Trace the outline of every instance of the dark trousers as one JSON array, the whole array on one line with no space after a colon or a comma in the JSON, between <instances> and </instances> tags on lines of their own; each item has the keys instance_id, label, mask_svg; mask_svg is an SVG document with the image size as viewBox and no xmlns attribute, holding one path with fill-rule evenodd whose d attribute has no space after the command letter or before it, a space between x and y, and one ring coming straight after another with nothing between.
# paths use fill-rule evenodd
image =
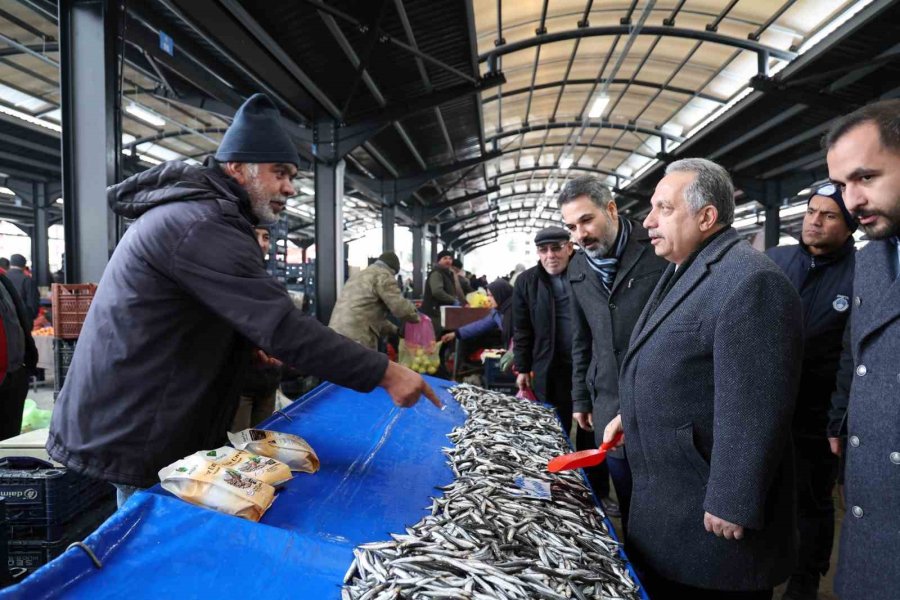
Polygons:
<instances>
[{"instance_id":1,"label":"dark trousers","mask_svg":"<svg viewBox=\"0 0 900 600\"><path fill-rule=\"evenodd\" d=\"M753 591L730 591L714 590L699 588L679 583L662 577L648 569L640 569L635 565L638 576L648 595L653 600L772 600L773 589Z\"/></svg>"},{"instance_id":2,"label":"dark trousers","mask_svg":"<svg viewBox=\"0 0 900 600\"><path fill-rule=\"evenodd\" d=\"M556 409L562 423L563 428L568 436L571 432L573 420L572 385L572 364L558 364L551 367L547 380L547 398L541 400L553 405ZM591 486L598 498L607 498L610 494L609 471L604 462L597 466L585 469L586 475ZM595 449L594 434L578 427L574 442L576 450Z\"/></svg>"},{"instance_id":3,"label":"dark trousers","mask_svg":"<svg viewBox=\"0 0 900 600\"><path fill-rule=\"evenodd\" d=\"M818 577L826 573L829 567L833 544L834 534L835 510L832 496L838 473L838 458L832 454L826 437L803 437L796 434L794 439L798 511L799 541L798 564L794 574Z\"/></svg>"},{"instance_id":4,"label":"dark trousers","mask_svg":"<svg viewBox=\"0 0 900 600\"><path fill-rule=\"evenodd\" d=\"M28 375L26 367L8 374L0 386L0 441L19 435L21 431L23 406L28 392Z\"/></svg>"},{"instance_id":5,"label":"dark trousers","mask_svg":"<svg viewBox=\"0 0 900 600\"><path fill-rule=\"evenodd\" d=\"M623 534L627 533L627 526L632 490L632 477L629 464L627 460L627 451L623 451L626 453L626 458L619 458L608 456L605 461L611 478L616 491L620 511Z\"/></svg>"}]
</instances>

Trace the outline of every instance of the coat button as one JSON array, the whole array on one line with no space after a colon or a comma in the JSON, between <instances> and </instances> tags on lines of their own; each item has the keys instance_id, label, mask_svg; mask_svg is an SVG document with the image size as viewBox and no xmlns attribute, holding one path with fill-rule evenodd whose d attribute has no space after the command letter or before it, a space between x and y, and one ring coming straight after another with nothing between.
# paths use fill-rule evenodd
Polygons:
<instances>
[{"instance_id":1,"label":"coat button","mask_svg":"<svg viewBox=\"0 0 900 600\"><path fill-rule=\"evenodd\" d=\"M609 304L609 308L612 310L616 310L617 306L614 303L610 302Z\"/></svg>"},{"instance_id":2,"label":"coat button","mask_svg":"<svg viewBox=\"0 0 900 600\"><path fill-rule=\"evenodd\" d=\"M897 464L900 465L900 452L894 452L890 453L890 459L893 464Z\"/></svg>"},{"instance_id":3,"label":"coat button","mask_svg":"<svg viewBox=\"0 0 900 600\"><path fill-rule=\"evenodd\" d=\"M861 518L863 515L863 510L861 507L857 506L853 506L851 510L852 515L857 518Z\"/></svg>"},{"instance_id":4,"label":"coat button","mask_svg":"<svg viewBox=\"0 0 900 600\"><path fill-rule=\"evenodd\" d=\"M866 375L867 373L867 367L862 364L858 366L856 370L856 374L861 377Z\"/></svg>"},{"instance_id":5,"label":"coat button","mask_svg":"<svg viewBox=\"0 0 900 600\"><path fill-rule=\"evenodd\" d=\"M853 435L854 436L850 436L849 441L850 445L853 447L859 447L860 443L860 439L857 436Z\"/></svg>"},{"instance_id":6,"label":"coat button","mask_svg":"<svg viewBox=\"0 0 900 600\"><path fill-rule=\"evenodd\" d=\"M854 299L854 303L856 307L859 307L861 304L861 297L857 296Z\"/></svg>"}]
</instances>

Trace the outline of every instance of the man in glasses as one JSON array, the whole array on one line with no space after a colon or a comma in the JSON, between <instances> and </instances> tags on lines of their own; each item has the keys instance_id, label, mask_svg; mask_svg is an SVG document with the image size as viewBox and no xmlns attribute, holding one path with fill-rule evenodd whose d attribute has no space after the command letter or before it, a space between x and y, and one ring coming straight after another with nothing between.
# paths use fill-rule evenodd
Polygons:
<instances>
[{"instance_id":1,"label":"man in glasses","mask_svg":"<svg viewBox=\"0 0 900 600\"><path fill-rule=\"evenodd\" d=\"M839 119L824 140L829 177L840 189L845 204L870 241L856 256L857 267L854 279L849 335L842 363L852 370L847 417L847 439L845 475L845 497L848 510L843 520L835 589L841 599L896 598L900 584L900 434L900 299L900 171L900 99L875 102Z\"/></svg>"},{"instance_id":2,"label":"man in glasses","mask_svg":"<svg viewBox=\"0 0 900 600\"><path fill-rule=\"evenodd\" d=\"M829 183L816 188L808 199L808 207L804 217L800 244L769 249L766 253L785 273L800 295L804 313L804 351L800 382L792 428L796 467L796 482L800 541L798 563L783 598L791 600L816 600L820 576L827 572L833 544L835 515L832 494L838 471L838 459L829 444L826 432L831 395L835 388L845 326L850 315L855 257L853 233L858 225L847 210L838 187Z\"/></svg>"},{"instance_id":3,"label":"man in glasses","mask_svg":"<svg viewBox=\"0 0 900 600\"><path fill-rule=\"evenodd\" d=\"M603 427L619 413L619 392L618 375L636 322L668 263L654 253L647 231L638 223L619 215L616 204L608 188L595 176L583 176L567 182L558 198L564 223L581 250L571 261L567 275L573 291L573 385L574 417L582 428L595 431L595 447L602 441ZM609 454L606 462L618 497L623 525L626 529L632 484L626 446Z\"/></svg>"}]
</instances>

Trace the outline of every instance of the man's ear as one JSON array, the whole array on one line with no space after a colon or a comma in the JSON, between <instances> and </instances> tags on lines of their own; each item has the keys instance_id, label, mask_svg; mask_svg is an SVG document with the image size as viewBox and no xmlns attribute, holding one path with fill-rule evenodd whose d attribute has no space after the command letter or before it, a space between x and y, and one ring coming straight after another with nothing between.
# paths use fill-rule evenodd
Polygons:
<instances>
[{"instance_id":1,"label":"man's ear","mask_svg":"<svg viewBox=\"0 0 900 600\"><path fill-rule=\"evenodd\" d=\"M716 207L712 205L705 205L700 212L700 218L698 225L701 231L705 233L714 227L718 220L718 211Z\"/></svg>"},{"instance_id":2,"label":"man's ear","mask_svg":"<svg viewBox=\"0 0 900 600\"><path fill-rule=\"evenodd\" d=\"M230 162L226 162L224 165L224 169L227 175L234 179L241 186L245 185L247 181L246 172L246 168L244 163Z\"/></svg>"}]
</instances>

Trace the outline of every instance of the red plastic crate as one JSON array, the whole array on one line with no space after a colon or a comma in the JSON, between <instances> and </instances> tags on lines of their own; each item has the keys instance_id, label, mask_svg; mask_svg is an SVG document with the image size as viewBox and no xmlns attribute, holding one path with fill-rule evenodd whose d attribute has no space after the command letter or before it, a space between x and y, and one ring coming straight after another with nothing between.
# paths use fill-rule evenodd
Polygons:
<instances>
[{"instance_id":1,"label":"red plastic crate","mask_svg":"<svg viewBox=\"0 0 900 600\"><path fill-rule=\"evenodd\" d=\"M54 331L54 337L62 339L74 339L78 337L89 309L97 288L96 284L90 283L86 284L53 284L51 288L52 316Z\"/></svg>"}]
</instances>

